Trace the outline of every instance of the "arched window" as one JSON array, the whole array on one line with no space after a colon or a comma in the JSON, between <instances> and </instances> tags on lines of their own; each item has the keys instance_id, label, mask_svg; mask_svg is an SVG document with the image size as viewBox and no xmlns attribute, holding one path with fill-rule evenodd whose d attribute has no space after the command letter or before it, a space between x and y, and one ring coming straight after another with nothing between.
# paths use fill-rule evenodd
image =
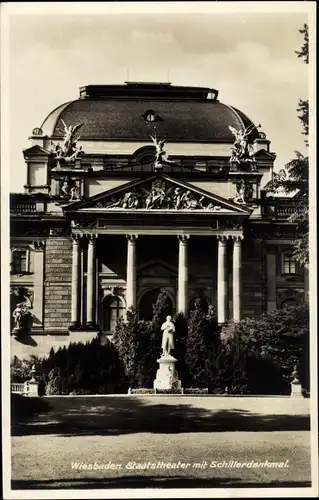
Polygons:
<instances>
[{"instance_id":1,"label":"arched window","mask_svg":"<svg viewBox=\"0 0 319 500\"><path fill-rule=\"evenodd\" d=\"M105 298L103 302L102 325L103 331L110 332L115 332L116 323L118 318L123 316L125 309L122 300L118 296L110 295Z\"/></svg>"},{"instance_id":2,"label":"arched window","mask_svg":"<svg viewBox=\"0 0 319 500\"><path fill-rule=\"evenodd\" d=\"M156 302L161 289L153 289L146 292L142 297L139 303L139 318L147 321L152 320L153 316L153 306ZM174 313L171 299L167 296L166 303L167 301L167 314L171 315Z\"/></svg>"},{"instance_id":3,"label":"arched window","mask_svg":"<svg viewBox=\"0 0 319 500\"><path fill-rule=\"evenodd\" d=\"M298 305L298 301L294 298L293 297L289 297L289 298L283 300L280 304L280 309L282 309L286 307L289 307Z\"/></svg>"},{"instance_id":4,"label":"arched window","mask_svg":"<svg viewBox=\"0 0 319 500\"><path fill-rule=\"evenodd\" d=\"M206 314L208 313L208 309L209 305L207 299L203 297L194 297L190 300L189 305L189 312L191 312L195 307L195 303L198 298L201 302L201 306Z\"/></svg>"}]
</instances>

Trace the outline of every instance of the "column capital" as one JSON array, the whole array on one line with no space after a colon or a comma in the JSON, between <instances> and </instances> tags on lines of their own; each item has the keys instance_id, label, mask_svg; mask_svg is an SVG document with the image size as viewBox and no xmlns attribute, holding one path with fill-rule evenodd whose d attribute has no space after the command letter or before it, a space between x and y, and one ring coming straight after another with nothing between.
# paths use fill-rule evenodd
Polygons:
<instances>
[{"instance_id":1,"label":"column capital","mask_svg":"<svg viewBox=\"0 0 319 500\"><path fill-rule=\"evenodd\" d=\"M218 235L217 237L219 245L226 245L228 239L228 235Z\"/></svg>"},{"instance_id":2,"label":"column capital","mask_svg":"<svg viewBox=\"0 0 319 500\"><path fill-rule=\"evenodd\" d=\"M46 242L43 240L34 240L31 245L29 245L32 250L36 252L43 252L44 248L45 248Z\"/></svg>"},{"instance_id":3,"label":"column capital","mask_svg":"<svg viewBox=\"0 0 319 500\"><path fill-rule=\"evenodd\" d=\"M185 234L179 234L181 235L177 235L177 237L180 243L185 244L186 244L190 236L191 235Z\"/></svg>"},{"instance_id":4,"label":"column capital","mask_svg":"<svg viewBox=\"0 0 319 500\"><path fill-rule=\"evenodd\" d=\"M138 237L138 235L132 234L126 234L126 239L127 237L128 242L133 243L135 243Z\"/></svg>"},{"instance_id":5,"label":"column capital","mask_svg":"<svg viewBox=\"0 0 319 500\"><path fill-rule=\"evenodd\" d=\"M73 232L71 236L72 238L74 246L75 245L80 243L81 235L77 233L74 234Z\"/></svg>"},{"instance_id":6,"label":"column capital","mask_svg":"<svg viewBox=\"0 0 319 500\"><path fill-rule=\"evenodd\" d=\"M233 235L232 238L235 246L236 245L241 245L242 242L244 238L243 235Z\"/></svg>"},{"instance_id":7,"label":"column capital","mask_svg":"<svg viewBox=\"0 0 319 500\"><path fill-rule=\"evenodd\" d=\"M86 234L86 236L88 240L89 244L93 245L97 239L98 235L98 234L93 233L90 233Z\"/></svg>"}]
</instances>

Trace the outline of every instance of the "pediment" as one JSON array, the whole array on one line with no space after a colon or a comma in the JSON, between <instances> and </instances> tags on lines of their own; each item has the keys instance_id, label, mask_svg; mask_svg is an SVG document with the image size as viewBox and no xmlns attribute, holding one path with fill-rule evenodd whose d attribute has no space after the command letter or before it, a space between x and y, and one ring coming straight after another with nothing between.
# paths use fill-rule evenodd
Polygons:
<instances>
[{"instance_id":1,"label":"pediment","mask_svg":"<svg viewBox=\"0 0 319 500\"><path fill-rule=\"evenodd\" d=\"M24 157L37 156L46 156L50 155L50 151L47 150L38 145L35 145L23 150L23 153Z\"/></svg>"},{"instance_id":2,"label":"pediment","mask_svg":"<svg viewBox=\"0 0 319 500\"><path fill-rule=\"evenodd\" d=\"M177 274L177 270L172 267L166 263L159 260L149 262L145 263L137 269L138 274L142 277L170 277Z\"/></svg>"},{"instance_id":3,"label":"pediment","mask_svg":"<svg viewBox=\"0 0 319 500\"><path fill-rule=\"evenodd\" d=\"M164 213L168 212L199 213L218 213L226 215L250 215L251 211L244 205L240 205L207 191L189 184L183 181L172 178L164 174L151 176L147 179L139 179L109 190L94 196L84 201L74 202L63 209L67 212L72 211L89 213L136 212L155 212Z\"/></svg>"}]
</instances>

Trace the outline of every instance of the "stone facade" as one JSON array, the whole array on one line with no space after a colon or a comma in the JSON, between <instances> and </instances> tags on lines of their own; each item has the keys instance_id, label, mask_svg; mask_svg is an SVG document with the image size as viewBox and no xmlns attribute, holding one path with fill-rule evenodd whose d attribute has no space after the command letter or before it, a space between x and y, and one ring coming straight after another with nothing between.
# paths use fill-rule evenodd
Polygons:
<instances>
[{"instance_id":1,"label":"stone facade","mask_svg":"<svg viewBox=\"0 0 319 500\"><path fill-rule=\"evenodd\" d=\"M12 312L16 303L26 301L33 320L28 336L11 336L12 355L47 355L51 347L65 346L72 341L88 341L100 332L111 335L117 318L133 305L141 317L147 319L159 288L165 288L174 314L181 312L187 315L195 299L200 297L215 308L220 323L257 315L288 303L298 303L308 299L308 271L297 264L290 255L295 227L287 221L294 203L286 198L267 197L262 189L272 176L275 154L270 151L270 141L251 124L253 132L250 138L251 157L235 162L230 155L235 146L228 125L238 129L248 126L242 114L216 101L207 104L214 115L188 116L184 110L193 108L202 113L209 89L145 86L135 87L136 95L130 106L138 111L135 128L125 121L114 123L124 112L125 86L98 88L99 99L95 98L96 87L90 86L66 113L58 108L31 137L32 146L23 152L26 161L27 181L24 194L11 195L11 272ZM150 140L150 124L143 123L143 116L149 114L150 98L153 94L157 96L153 104L162 118L161 134L168 133L165 151L158 152L159 142ZM102 116L98 109L118 108L118 114ZM173 119L174 110L182 115L178 124ZM63 132L61 116L69 128ZM108 141L101 138L107 129ZM122 139L112 136L115 129Z\"/></svg>"},{"instance_id":2,"label":"stone facade","mask_svg":"<svg viewBox=\"0 0 319 500\"><path fill-rule=\"evenodd\" d=\"M46 333L51 334L68 333L71 320L71 305L72 257L72 243L70 238L49 237L46 242L45 265L44 297L45 305L44 310L45 314L44 329Z\"/></svg>"}]
</instances>

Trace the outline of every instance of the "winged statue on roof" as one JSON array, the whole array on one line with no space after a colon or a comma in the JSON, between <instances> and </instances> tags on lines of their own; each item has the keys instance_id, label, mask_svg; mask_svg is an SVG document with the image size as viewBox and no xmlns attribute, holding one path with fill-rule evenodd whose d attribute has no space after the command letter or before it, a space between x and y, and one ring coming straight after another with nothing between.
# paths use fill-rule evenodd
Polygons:
<instances>
[{"instance_id":1,"label":"winged statue on roof","mask_svg":"<svg viewBox=\"0 0 319 500\"><path fill-rule=\"evenodd\" d=\"M81 136L76 136L77 132L83 125L83 123L76 124L75 126L71 125L67 126L63 119L61 119L64 129L64 136L62 145L58 144L52 144L52 150L57 160L62 163L72 163L78 156L82 151L82 147L77 145L77 143Z\"/></svg>"},{"instance_id":2,"label":"winged statue on roof","mask_svg":"<svg viewBox=\"0 0 319 500\"><path fill-rule=\"evenodd\" d=\"M261 125L256 126L252 124L247 127L243 129L237 130L232 125L227 126L234 136L235 140L231 148L231 161L238 161L242 159L247 159L251 156L251 152L249 149L248 140L249 136L254 129L258 129Z\"/></svg>"},{"instance_id":3,"label":"winged statue on roof","mask_svg":"<svg viewBox=\"0 0 319 500\"><path fill-rule=\"evenodd\" d=\"M166 139L158 139L156 135L154 136L150 135L151 138L154 144L156 152L155 163L155 167L156 165L160 166L163 162L168 163L174 163L173 161L169 160L168 161L168 156L165 150L164 149L164 145L166 141Z\"/></svg>"},{"instance_id":4,"label":"winged statue on roof","mask_svg":"<svg viewBox=\"0 0 319 500\"><path fill-rule=\"evenodd\" d=\"M83 123L80 123L74 126L70 125L71 126L67 126L63 119L61 119L62 122L64 127L64 131L65 131L62 149L66 157L70 156L74 153L77 146L77 142L80 138L80 136L76 137L75 138L76 133L83 125Z\"/></svg>"}]
</instances>

